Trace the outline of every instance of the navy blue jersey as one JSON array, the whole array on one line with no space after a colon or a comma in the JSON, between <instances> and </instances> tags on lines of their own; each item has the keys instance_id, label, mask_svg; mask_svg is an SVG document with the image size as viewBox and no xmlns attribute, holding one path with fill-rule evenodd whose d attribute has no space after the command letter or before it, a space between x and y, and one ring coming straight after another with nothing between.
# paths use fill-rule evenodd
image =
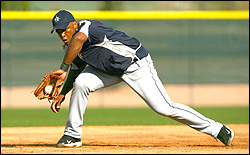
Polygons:
<instances>
[{"instance_id":1,"label":"navy blue jersey","mask_svg":"<svg viewBox=\"0 0 250 155\"><path fill-rule=\"evenodd\" d=\"M75 34L81 32L85 34L88 38L86 42L84 43L80 52L73 62L72 67L78 68L82 66L86 63L89 65L106 73L113 75L121 76L125 70L129 67L134 60L142 59L144 57L148 55L148 51L143 47L139 41L135 38L127 36L124 32L118 31L106 26L100 22L95 20L85 20L80 22L79 23L79 27Z\"/></svg>"}]
</instances>

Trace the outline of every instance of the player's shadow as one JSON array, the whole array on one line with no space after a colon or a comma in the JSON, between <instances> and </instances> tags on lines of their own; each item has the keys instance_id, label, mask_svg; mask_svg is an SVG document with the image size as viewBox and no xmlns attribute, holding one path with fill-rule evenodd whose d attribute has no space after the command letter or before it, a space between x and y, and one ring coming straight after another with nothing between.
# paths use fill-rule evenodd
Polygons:
<instances>
[{"instance_id":1,"label":"player's shadow","mask_svg":"<svg viewBox=\"0 0 250 155\"><path fill-rule=\"evenodd\" d=\"M165 148L169 147L173 147L175 145L162 145L160 144L156 145L158 144L150 145L138 145L140 144L136 145L130 144L131 145L127 144L128 145L124 144L84 144L81 146L110 146L125 147L142 147L149 148L153 147L151 148L158 147L167 147ZM222 145L186 145L184 146L193 147L225 147Z\"/></svg>"},{"instance_id":2,"label":"player's shadow","mask_svg":"<svg viewBox=\"0 0 250 155\"><path fill-rule=\"evenodd\" d=\"M185 146L192 147L224 147L224 145L187 145Z\"/></svg>"},{"instance_id":3,"label":"player's shadow","mask_svg":"<svg viewBox=\"0 0 250 155\"><path fill-rule=\"evenodd\" d=\"M111 147L115 147L113 146L120 147L148 147L146 148L151 147L170 147L173 145L133 145L117 144L82 144L82 146L96 146ZM1 144L1 147L16 147L20 146L33 147L57 147L57 145L55 144ZM188 147L224 147L221 145L185 145Z\"/></svg>"},{"instance_id":4,"label":"player's shadow","mask_svg":"<svg viewBox=\"0 0 250 155\"><path fill-rule=\"evenodd\" d=\"M27 146L31 147L32 146L36 147L40 146L47 147L56 147L56 144L1 144L1 147L14 147L23 146Z\"/></svg>"},{"instance_id":5,"label":"player's shadow","mask_svg":"<svg viewBox=\"0 0 250 155\"><path fill-rule=\"evenodd\" d=\"M82 144L82 146L86 146L93 147L91 146L95 147L97 146L108 147L171 147L167 145L137 145L129 144L131 145L121 144ZM38 146L43 147L57 147L57 145L55 144L1 144L1 147L17 147L21 146L26 147L40 147Z\"/></svg>"},{"instance_id":6,"label":"player's shadow","mask_svg":"<svg viewBox=\"0 0 250 155\"><path fill-rule=\"evenodd\" d=\"M170 146L162 145L153 145L149 146L139 145L133 145L117 144L82 144L82 146L87 146L92 147L90 146L97 147L95 146L111 147L115 147L113 146L118 147L168 147ZM43 147L57 147L57 145L55 144L1 144L1 147L21 147L19 146L28 147L40 147L38 146Z\"/></svg>"},{"instance_id":7,"label":"player's shadow","mask_svg":"<svg viewBox=\"0 0 250 155\"><path fill-rule=\"evenodd\" d=\"M127 144L84 144L81 146L105 146L110 147L108 146L123 147L170 147L167 145L137 145L129 144L131 145Z\"/></svg>"}]
</instances>

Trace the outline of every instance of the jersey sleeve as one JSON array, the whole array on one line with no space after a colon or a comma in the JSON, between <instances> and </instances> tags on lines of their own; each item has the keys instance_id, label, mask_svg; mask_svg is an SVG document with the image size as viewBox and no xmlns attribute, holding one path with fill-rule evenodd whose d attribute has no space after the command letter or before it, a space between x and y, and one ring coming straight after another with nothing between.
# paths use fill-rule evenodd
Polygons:
<instances>
[{"instance_id":1,"label":"jersey sleeve","mask_svg":"<svg viewBox=\"0 0 250 155\"><path fill-rule=\"evenodd\" d=\"M82 32L83 33L89 38L89 27L91 23L91 22L87 20L84 20L79 22L78 32Z\"/></svg>"},{"instance_id":2,"label":"jersey sleeve","mask_svg":"<svg viewBox=\"0 0 250 155\"><path fill-rule=\"evenodd\" d=\"M80 22L79 23L78 32L82 32L83 33L88 37L88 41L92 44L94 44L102 42L104 38L105 34L104 30L99 26L101 26L99 22L94 20L84 20Z\"/></svg>"}]
</instances>

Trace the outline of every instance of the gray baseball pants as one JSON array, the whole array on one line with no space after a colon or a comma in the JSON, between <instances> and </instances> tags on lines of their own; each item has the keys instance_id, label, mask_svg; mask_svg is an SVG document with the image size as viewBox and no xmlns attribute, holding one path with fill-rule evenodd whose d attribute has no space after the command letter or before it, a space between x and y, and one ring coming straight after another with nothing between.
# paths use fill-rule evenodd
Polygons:
<instances>
[{"instance_id":1,"label":"gray baseball pants","mask_svg":"<svg viewBox=\"0 0 250 155\"><path fill-rule=\"evenodd\" d=\"M64 134L77 138L82 138L82 131L81 127L83 123L83 117L87 105L89 93L96 91L96 90L114 85L123 81L127 83L147 104L149 107L157 113L175 120L179 122L187 125L194 129L210 135L216 138L222 126L222 124L206 117L199 113L193 109L183 104L173 102L168 95L162 83L159 78L155 69L150 55L130 65L128 69L124 73L121 77L113 76L103 73L90 66L86 67L79 75L75 80L71 96L69 108L69 113L67 123L65 129Z\"/></svg>"}]
</instances>

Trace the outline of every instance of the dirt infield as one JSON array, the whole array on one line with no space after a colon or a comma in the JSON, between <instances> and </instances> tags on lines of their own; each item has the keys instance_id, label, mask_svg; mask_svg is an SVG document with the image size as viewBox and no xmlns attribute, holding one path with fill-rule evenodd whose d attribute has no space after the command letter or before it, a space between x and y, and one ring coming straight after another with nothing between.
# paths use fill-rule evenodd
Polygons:
<instances>
[{"instance_id":1,"label":"dirt infield","mask_svg":"<svg viewBox=\"0 0 250 155\"><path fill-rule=\"evenodd\" d=\"M82 142L83 140L83 146L75 148L62 148L56 147L56 143L61 137L64 130L64 126L58 127L1 127L1 154L65 154L79 153L84 154L128 154L207 154L249 154L249 124L242 125L230 124L228 126L232 128L235 132L235 138L231 147L225 147L219 140L217 141L208 135L194 130L184 125L170 125L148 126L86 126L82 127L83 133Z\"/></svg>"}]
</instances>

